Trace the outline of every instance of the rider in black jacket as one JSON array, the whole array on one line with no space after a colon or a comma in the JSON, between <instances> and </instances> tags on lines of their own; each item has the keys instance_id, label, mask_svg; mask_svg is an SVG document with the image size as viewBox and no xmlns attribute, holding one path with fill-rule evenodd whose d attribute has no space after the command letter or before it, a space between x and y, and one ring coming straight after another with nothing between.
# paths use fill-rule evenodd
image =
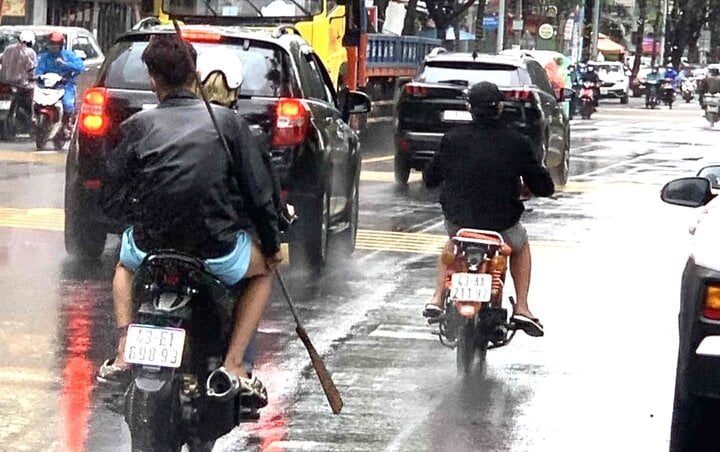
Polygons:
<instances>
[{"instance_id":1,"label":"rider in black jacket","mask_svg":"<svg viewBox=\"0 0 720 452\"><path fill-rule=\"evenodd\" d=\"M510 269L515 285L517 297L513 318L516 324L531 336L542 336L544 332L541 323L530 312L527 300L530 281L531 258L527 232L519 221L524 209L520 197L522 181L536 196L551 196L554 191L554 184L548 172L535 157L532 144L529 139L506 126L499 119L502 112L503 95L494 83L482 82L470 87L468 98L474 122L451 130L442 139L439 152L424 171L424 180L427 187L442 186L440 197L449 237L454 236L460 228L471 228L498 231L511 247ZM442 295L445 279L446 265L439 259L435 292L431 303L427 304L423 314L427 317L436 317L442 313ZM452 254L452 242L448 241L444 248Z\"/></svg>"},{"instance_id":2,"label":"rider in black jacket","mask_svg":"<svg viewBox=\"0 0 720 452\"><path fill-rule=\"evenodd\" d=\"M109 178L104 188L105 205L108 214L132 226L123 233L120 257L113 284L116 318L121 337L116 358L105 362L98 374L99 381L122 380L126 371L123 354L127 326L132 321L131 286L133 273L149 250L174 249L205 259L211 272L229 287L245 279L249 280L235 308L235 323L224 365L225 370L234 377L233 388L256 395L260 407L267 403L265 388L255 375L249 379L243 365L243 355L263 312L272 288L272 272L281 260L277 213L273 200L273 184L247 124L241 117L229 109L218 106L213 107L221 130L230 148L232 157L227 155L203 103L193 94L195 68L186 58L182 46L188 46L195 57L194 49L175 35L153 36L142 56L160 102L157 108L134 115L121 125L121 139L118 145L109 151L108 164ZM260 242L248 233L252 227Z\"/></svg>"}]
</instances>

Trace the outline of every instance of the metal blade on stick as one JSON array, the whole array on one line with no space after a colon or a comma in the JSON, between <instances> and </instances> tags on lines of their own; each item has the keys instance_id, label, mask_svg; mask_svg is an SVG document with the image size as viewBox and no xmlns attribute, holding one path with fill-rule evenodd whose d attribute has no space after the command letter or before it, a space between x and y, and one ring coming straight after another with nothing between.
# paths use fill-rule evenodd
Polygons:
<instances>
[{"instance_id":1,"label":"metal blade on stick","mask_svg":"<svg viewBox=\"0 0 720 452\"><path fill-rule=\"evenodd\" d=\"M330 406L334 414L339 414L343 406L343 400L335 384L322 359L314 347L297 314L295 306L292 300L291 296L279 271L276 270L275 273L292 314L296 324L296 332L305 346L310 357L312 365L317 375Z\"/></svg>"}]
</instances>

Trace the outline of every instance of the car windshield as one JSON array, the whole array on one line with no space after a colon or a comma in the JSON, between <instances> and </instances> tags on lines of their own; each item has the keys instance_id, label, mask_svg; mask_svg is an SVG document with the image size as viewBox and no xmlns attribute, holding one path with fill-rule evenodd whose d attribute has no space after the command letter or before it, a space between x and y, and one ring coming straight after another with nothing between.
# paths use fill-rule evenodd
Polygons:
<instances>
[{"instance_id":1,"label":"car windshield","mask_svg":"<svg viewBox=\"0 0 720 452\"><path fill-rule=\"evenodd\" d=\"M321 13L323 8L323 0L164 0L163 6L166 13L179 16L202 16L243 17L247 18L258 17L310 17Z\"/></svg>"},{"instance_id":2,"label":"car windshield","mask_svg":"<svg viewBox=\"0 0 720 452\"><path fill-rule=\"evenodd\" d=\"M242 84L239 91L239 96L257 96L278 97L285 93L283 79L287 81L288 77L283 77L281 69L282 55L281 51L273 46L253 43L247 46L227 44L221 45L236 52L243 64ZM111 49L108 59L111 63L106 75L105 86L109 88L147 90L151 89L150 81L146 66L141 59L142 54L148 43L144 42L122 42L117 44ZM193 43L198 55L218 44Z\"/></svg>"},{"instance_id":3,"label":"car windshield","mask_svg":"<svg viewBox=\"0 0 720 452\"><path fill-rule=\"evenodd\" d=\"M416 79L420 82L458 84L468 86L484 81L491 82L499 86L518 86L530 83L522 79L519 68L510 65L483 63L471 63L463 61L443 61L441 62L429 62L424 65L421 72Z\"/></svg>"}]
</instances>

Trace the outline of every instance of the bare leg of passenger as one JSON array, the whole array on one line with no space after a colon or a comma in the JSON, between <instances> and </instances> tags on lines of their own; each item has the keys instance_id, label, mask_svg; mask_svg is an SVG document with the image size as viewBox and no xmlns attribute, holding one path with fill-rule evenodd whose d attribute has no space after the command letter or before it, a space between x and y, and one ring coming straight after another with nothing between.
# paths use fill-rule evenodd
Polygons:
<instances>
[{"instance_id":1,"label":"bare leg of passenger","mask_svg":"<svg viewBox=\"0 0 720 452\"><path fill-rule=\"evenodd\" d=\"M266 264L264 256L258 245L253 244L250 264L246 276L249 280L247 286L236 304L234 315L234 325L228 351L223 365L232 374L243 377L248 377L243 361L245 351L261 319L272 290L272 273Z\"/></svg>"},{"instance_id":2,"label":"bare leg of passenger","mask_svg":"<svg viewBox=\"0 0 720 452\"><path fill-rule=\"evenodd\" d=\"M442 307L442 297L445 287L445 282L447 267L447 265L443 262L442 253L438 258L437 264L436 283L434 293L430 303ZM448 240L444 245L443 252L452 252L452 241Z\"/></svg>"},{"instance_id":3,"label":"bare leg of passenger","mask_svg":"<svg viewBox=\"0 0 720 452\"><path fill-rule=\"evenodd\" d=\"M515 288L517 298L514 310L514 314L522 314L532 318L533 316L528 306L528 296L531 277L531 254L529 244L526 242L518 251L514 251L510 257L510 270Z\"/></svg>"},{"instance_id":4,"label":"bare leg of passenger","mask_svg":"<svg viewBox=\"0 0 720 452\"><path fill-rule=\"evenodd\" d=\"M132 294L131 296L133 272L118 262L113 281L113 297L116 323L119 330L128 326L132 320ZM122 368L125 364L123 359L124 349L126 338L126 333L120 335L118 342L117 355L114 364Z\"/></svg>"}]
</instances>

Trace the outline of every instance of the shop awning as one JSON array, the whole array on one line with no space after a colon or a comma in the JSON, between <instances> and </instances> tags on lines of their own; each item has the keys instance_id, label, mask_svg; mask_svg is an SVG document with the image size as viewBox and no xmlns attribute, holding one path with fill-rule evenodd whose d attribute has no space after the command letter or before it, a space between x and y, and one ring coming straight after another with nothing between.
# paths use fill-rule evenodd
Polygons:
<instances>
[{"instance_id":1,"label":"shop awning","mask_svg":"<svg viewBox=\"0 0 720 452\"><path fill-rule=\"evenodd\" d=\"M603 34L599 34L598 38L598 42L597 46L598 50L604 54L621 54L626 52L625 47L613 41L607 36Z\"/></svg>"}]
</instances>

